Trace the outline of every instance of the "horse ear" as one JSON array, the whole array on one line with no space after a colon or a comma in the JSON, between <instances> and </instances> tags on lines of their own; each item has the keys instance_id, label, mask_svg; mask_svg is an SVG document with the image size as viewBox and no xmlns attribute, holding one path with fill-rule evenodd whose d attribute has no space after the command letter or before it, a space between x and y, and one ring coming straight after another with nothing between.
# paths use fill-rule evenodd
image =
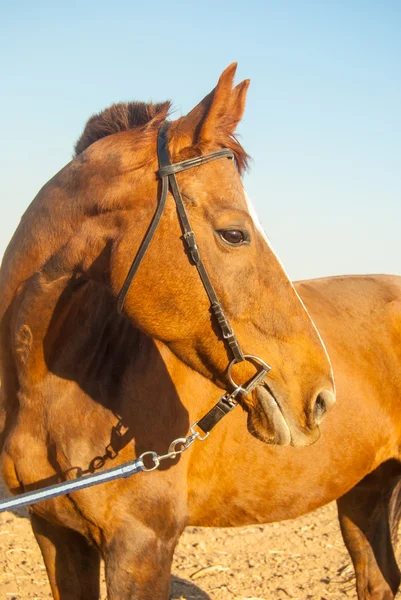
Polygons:
<instances>
[{"instance_id":1,"label":"horse ear","mask_svg":"<svg viewBox=\"0 0 401 600\"><path fill-rule=\"evenodd\" d=\"M247 89L251 80L245 80L233 89L233 83L236 70L237 64L233 63L223 72L214 91L213 97L209 111L206 114L201 127L198 141L205 143L212 141L216 136L217 131L223 132L227 135L232 135L242 117L244 111Z\"/></svg>"},{"instance_id":2,"label":"horse ear","mask_svg":"<svg viewBox=\"0 0 401 600\"><path fill-rule=\"evenodd\" d=\"M246 98L248 89L250 83L250 79L246 79L237 85L234 89L232 93L231 100L231 112L232 124L233 128L231 133L233 133L241 120L245 109Z\"/></svg>"},{"instance_id":3,"label":"horse ear","mask_svg":"<svg viewBox=\"0 0 401 600\"><path fill-rule=\"evenodd\" d=\"M221 138L223 134L230 137L234 132L244 112L246 95L250 80L243 81L233 89L233 84L237 63L232 63L221 75L215 89L211 92L189 113L178 121L176 131L181 139L182 147L198 143L207 143L213 141L216 137Z\"/></svg>"}]
</instances>

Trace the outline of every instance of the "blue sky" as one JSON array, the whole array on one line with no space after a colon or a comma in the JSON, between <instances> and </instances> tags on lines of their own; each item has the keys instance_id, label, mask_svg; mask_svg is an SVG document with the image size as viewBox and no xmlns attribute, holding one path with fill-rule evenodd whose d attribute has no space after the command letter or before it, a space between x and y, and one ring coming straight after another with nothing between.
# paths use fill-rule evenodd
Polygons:
<instances>
[{"instance_id":1,"label":"blue sky","mask_svg":"<svg viewBox=\"0 0 401 600\"><path fill-rule=\"evenodd\" d=\"M0 227L0 257L22 214L41 186L71 158L73 146L89 116L117 100L173 100L178 115L188 111L213 88L222 70L233 61L239 62L237 81L251 77L246 114L239 128L243 144L254 160L244 183L266 230L292 278L297 279L335 274L377 272L401 273L401 4L398 0L329 2L298 0L210 2L135 2L61 2L39 1L2 4L0 16L1 83L0 112L2 116L0 158L2 193Z\"/></svg>"}]
</instances>

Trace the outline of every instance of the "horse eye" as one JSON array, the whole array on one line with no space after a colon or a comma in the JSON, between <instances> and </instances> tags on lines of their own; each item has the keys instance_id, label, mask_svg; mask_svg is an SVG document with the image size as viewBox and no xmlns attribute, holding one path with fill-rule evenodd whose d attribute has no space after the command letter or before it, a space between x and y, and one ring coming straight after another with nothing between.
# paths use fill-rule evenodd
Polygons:
<instances>
[{"instance_id":1,"label":"horse eye","mask_svg":"<svg viewBox=\"0 0 401 600\"><path fill-rule=\"evenodd\" d=\"M245 236L243 232L239 230L223 230L219 232L219 233L222 239L230 244L237 245L242 244L245 240Z\"/></svg>"}]
</instances>

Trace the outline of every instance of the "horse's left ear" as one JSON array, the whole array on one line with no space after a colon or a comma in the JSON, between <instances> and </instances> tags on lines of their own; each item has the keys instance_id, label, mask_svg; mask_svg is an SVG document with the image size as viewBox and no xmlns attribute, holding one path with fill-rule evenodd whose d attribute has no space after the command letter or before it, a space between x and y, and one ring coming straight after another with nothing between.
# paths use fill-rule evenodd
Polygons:
<instances>
[{"instance_id":1,"label":"horse's left ear","mask_svg":"<svg viewBox=\"0 0 401 600\"><path fill-rule=\"evenodd\" d=\"M233 84L237 63L232 63L221 75L215 89L209 94L189 113L177 122L176 132L181 139L181 148L198 143L207 143L223 137L232 135L242 117L245 107L246 95L250 80L244 80L233 89Z\"/></svg>"}]
</instances>

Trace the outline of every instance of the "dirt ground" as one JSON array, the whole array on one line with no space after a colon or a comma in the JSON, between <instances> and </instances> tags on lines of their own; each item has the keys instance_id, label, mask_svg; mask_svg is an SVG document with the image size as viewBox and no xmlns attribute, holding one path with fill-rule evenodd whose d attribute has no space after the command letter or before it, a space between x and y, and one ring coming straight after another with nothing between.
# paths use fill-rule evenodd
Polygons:
<instances>
[{"instance_id":1,"label":"dirt ground","mask_svg":"<svg viewBox=\"0 0 401 600\"><path fill-rule=\"evenodd\" d=\"M338 600L346 598L356 598L352 568L339 531L335 504L331 504L315 512L292 521L267 525L233 529L211 529L189 528L184 532L175 554L170 598L176 600L308 600ZM35 599L39 600L51 598L43 562L26 517L3 513L0 518L0 600ZM106 600L103 581L102 600Z\"/></svg>"}]
</instances>

